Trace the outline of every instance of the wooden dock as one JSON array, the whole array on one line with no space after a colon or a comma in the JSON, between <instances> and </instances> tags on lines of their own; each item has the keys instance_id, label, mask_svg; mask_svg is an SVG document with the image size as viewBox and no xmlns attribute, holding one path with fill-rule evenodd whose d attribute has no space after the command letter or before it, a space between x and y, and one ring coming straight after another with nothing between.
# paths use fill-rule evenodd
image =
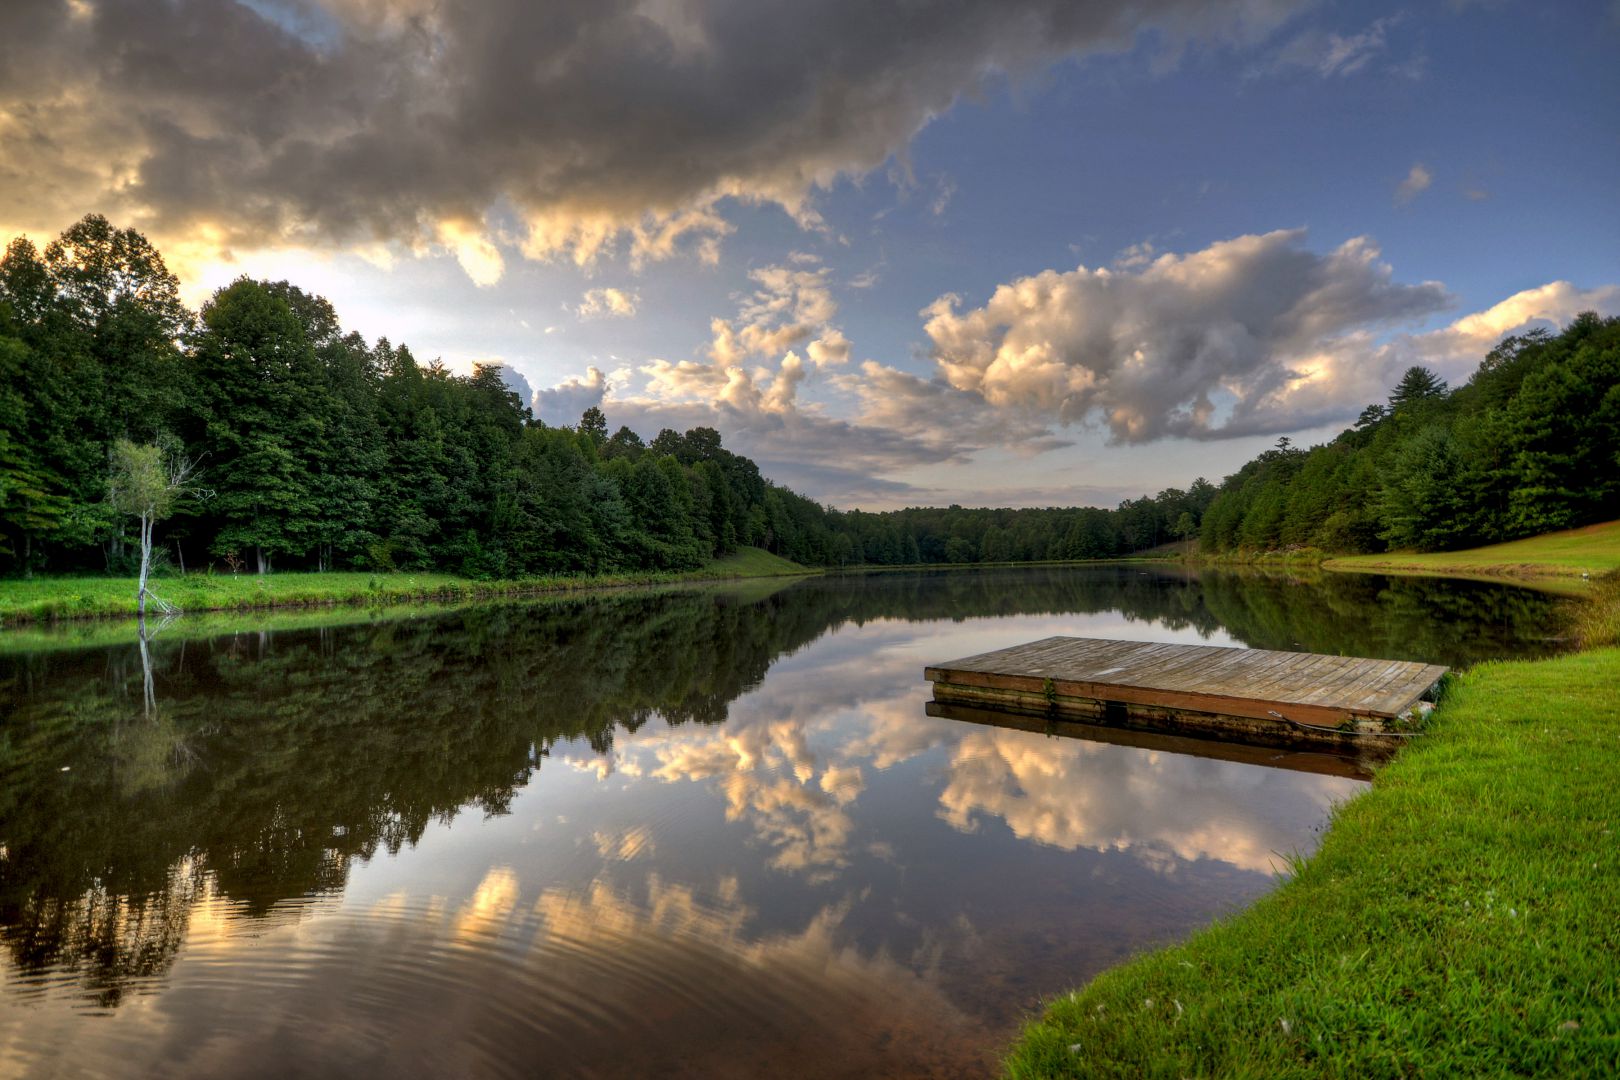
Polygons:
<instances>
[{"instance_id":1,"label":"wooden dock","mask_svg":"<svg viewBox=\"0 0 1620 1080\"><path fill-rule=\"evenodd\" d=\"M1406 741L1409 713L1446 672L1447 668L1412 662L1210 646L1063 637L1050 638L929 667L925 672L937 702L1099 723L1109 726L1251 742L1267 745L1385 753Z\"/></svg>"}]
</instances>

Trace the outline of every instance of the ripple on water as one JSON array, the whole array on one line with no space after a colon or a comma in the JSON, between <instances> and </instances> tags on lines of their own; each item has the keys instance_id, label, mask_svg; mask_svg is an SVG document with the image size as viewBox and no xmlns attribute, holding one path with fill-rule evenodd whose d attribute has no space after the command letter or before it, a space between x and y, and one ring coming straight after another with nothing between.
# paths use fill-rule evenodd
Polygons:
<instances>
[{"instance_id":1,"label":"ripple on water","mask_svg":"<svg viewBox=\"0 0 1620 1080\"><path fill-rule=\"evenodd\" d=\"M345 1075L360 1071L408 1075L638 1075L707 1076L788 1074L953 1075L951 1062L974 1061L994 1039L907 968L835 945L839 910L824 911L803 932L753 938L744 932L749 914L731 899L655 882L640 900L596 882L580 890L549 889L528 897L495 868L476 891L462 898L397 894L364 908L327 898L292 901L249 919L246 908L211 897L198 904L187 943L169 973L163 995L126 1003L107 1016L97 1038L76 1044L63 1038L79 987L72 973L59 970L6 997L6 1011L33 1008L35 1023L13 1026L8 1056L30 1074L52 1059L72 1072L139 1073L159 1068L168 1076ZM802 1041L805 1030L818 1032L813 1054ZM869 1068L879 1047L884 1068Z\"/></svg>"}]
</instances>

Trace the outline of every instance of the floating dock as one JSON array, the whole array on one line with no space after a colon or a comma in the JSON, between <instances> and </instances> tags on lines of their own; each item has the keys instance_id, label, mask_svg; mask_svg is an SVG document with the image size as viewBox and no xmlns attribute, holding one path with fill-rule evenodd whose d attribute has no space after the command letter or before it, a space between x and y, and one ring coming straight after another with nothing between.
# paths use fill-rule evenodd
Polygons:
<instances>
[{"instance_id":1,"label":"floating dock","mask_svg":"<svg viewBox=\"0 0 1620 1080\"><path fill-rule=\"evenodd\" d=\"M1448 669L1414 662L1211 646L1064 637L1053 637L926 668L937 703L1080 721L1106 726L1280 746L1382 755L1407 741L1413 708L1431 692Z\"/></svg>"}]
</instances>

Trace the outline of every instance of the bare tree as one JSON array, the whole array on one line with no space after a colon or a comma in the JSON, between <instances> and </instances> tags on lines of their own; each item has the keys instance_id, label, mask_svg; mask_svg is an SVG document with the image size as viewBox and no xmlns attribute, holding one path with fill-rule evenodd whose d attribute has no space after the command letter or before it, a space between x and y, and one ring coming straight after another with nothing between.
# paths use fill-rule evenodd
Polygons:
<instances>
[{"instance_id":1,"label":"bare tree","mask_svg":"<svg viewBox=\"0 0 1620 1080\"><path fill-rule=\"evenodd\" d=\"M166 615L176 609L152 593L148 586L155 524L170 515L179 498L188 492L195 473L195 464L183 455L167 451L158 444L137 444L123 438L113 447L108 496L116 510L139 519L141 556L137 597L138 614L144 620L148 597Z\"/></svg>"}]
</instances>

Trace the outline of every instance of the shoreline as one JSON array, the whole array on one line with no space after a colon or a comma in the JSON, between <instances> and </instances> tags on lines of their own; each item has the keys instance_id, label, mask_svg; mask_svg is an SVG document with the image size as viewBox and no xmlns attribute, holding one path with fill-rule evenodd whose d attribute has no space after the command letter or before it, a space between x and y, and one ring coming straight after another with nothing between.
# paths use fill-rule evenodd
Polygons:
<instances>
[{"instance_id":1,"label":"shoreline","mask_svg":"<svg viewBox=\"0 0 1620 1080\"><path fill-rule=\"evenodd\" d=\"M470 603L614 590L772 578L807 577L822 573L756 549L746 549L693 571L558 576L484 581L435 572L292 572L268 575L191 575L154 579L154 591L179 606L181 614L213 615L338 609L445 608ZM0 581L0 636L16 630L90 623L136 623L134 578L88 577L41 578ZM148 622L161 621L163 614L149 611Z\"/></svg>"},{"instance_id":2,"label":"shoreline","mask_svg":"<svg viewBox=\"0 0 1620 1080\"><path fill-rule=\"evenodd\" d=\"M1610 521L1476 548L1445 552L1391 552L1376 554L1344 555L1311 549L1214 555L1187 554L1187 563L1201 566L1312 567L1330 571L1464 579L1517 585L1567 595L1586 595L1591 582L1609 573L1620 572L1620 521Z\"/></svg>"},{"instance_id":3,"label":"shoreline","mask_svg":"<svg viewBox=\"0 0 1620 1080\"><path fill-rule=\"evenodd\" d=\"M1620 988L1613 969L1620 909L1620 698L1620 577L1610 575L1588 606L1584 651L1541 660L1486 662L1458 675L1436 711L1427 735L1377 771L1371 790L1334 809L1318 850L1309 857L1287 856L1288 878L1269 894L1187 939L1143 952L1045 1005L1008 1050L1002 1066L1009 1077L1129 1077L1149 1075L1620 1075Z\"/></svg>"},{"instance_id":4,"label":"shoreline","mask_svg":"<svg viewBox=\"0 0 1620 1080\"><path fill-rule=\"evenodd\" d=\"M1429 555L1325 556L1319 553L1267 553L1249 556L1143 555L1087 560L806 567L756 549L745 549L698 570L480 580L439 572L294 571L266 576L198 574L153 579L159 595L174 599L183 614L255 613L333 609L444 608L472 603L608 590L779 577L846 576L909 572L956 572L980 570L1126 565L1245 570L1325 571L1462 579L1517 586L1567 596L1587 596L1591 581L1608 568L1601 558L1583 566L1527 562L1493 565L1440 561L1472 552ZM46 577L0 580L0 636L21 629L101 622L135 622L133 577ZM1620 538L1620 522L1611 526Z\"/></svg>"}]
</instances>

